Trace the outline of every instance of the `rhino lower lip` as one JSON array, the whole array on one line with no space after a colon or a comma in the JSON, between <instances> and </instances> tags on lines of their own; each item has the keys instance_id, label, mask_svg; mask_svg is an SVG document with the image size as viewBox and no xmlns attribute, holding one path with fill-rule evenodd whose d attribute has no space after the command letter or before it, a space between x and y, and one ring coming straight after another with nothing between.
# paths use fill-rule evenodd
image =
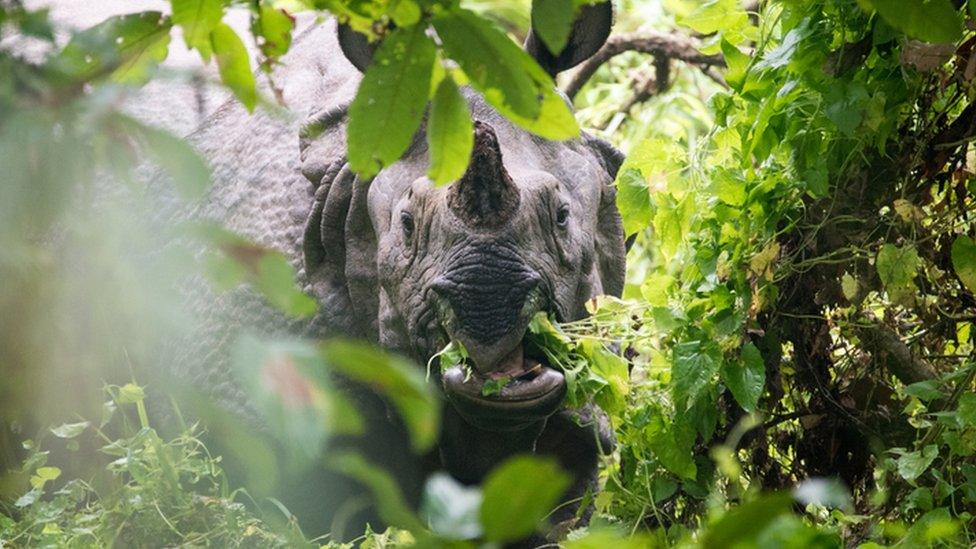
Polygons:
<instances>
[{"instance_id":1,"label":"rhino lower lip","mask_svg":"<svg viewBox=\"0 0 976 549\"><path fill-rule=\"evenodd\" d=\"M496 393L485 397L481 392L487 379L475 373L470 373L458 365L444 372L442 380L446 395L462 415L469 418L488 418L504 421L521 422L538 420L547 417L556 411L561 404L566 393L566 384L564 374L548 366L541 364L530 369L528 374L512 380Z\"/></svg>"}]
</instances>

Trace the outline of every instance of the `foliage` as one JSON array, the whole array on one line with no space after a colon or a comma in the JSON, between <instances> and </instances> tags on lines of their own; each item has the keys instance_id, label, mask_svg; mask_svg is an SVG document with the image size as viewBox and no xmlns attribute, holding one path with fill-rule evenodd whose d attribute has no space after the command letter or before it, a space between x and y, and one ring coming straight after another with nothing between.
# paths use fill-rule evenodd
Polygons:
<instances>
[{"instance_id":1,"label":"foliage","mask_svg":"<svg viewBox=\"0 0 976 549\"><path fill-rule=\"evenodd\" d=\"M109 396L101 420L60 425L38 440L25 440L23 446L29 452L17 477L30 487L0 517L0 539L5 547L123 546L140 547L167 545L213 545L227 547L278 547L307 545L296 525L281 516L273 528L238 501L247 498L245 491L230 492L218 458L211 456L198 437L203 433L198 425L188 426L171 440L164 440L148 422L142 387L130 384L105 389ZM72 458L80 452L97 451L103 462L102 474L90 482L77 478L65 481L62 467L70 471ZM42 444L55 450L42 450Z\"/></svg>"},{"instance_id":2,"label":"foliage","mask_svg":"<svg viewBox=\"0 0 976 549\"><path fill-rule=\"evenodd\" d=\"M626 232L635 235L624 299L597 299L588 319L556 326L544 315L534 319L529 340L568 376L570 406L594 400L611 418L619 446L603 463L602 492L587 495L598 511L590 527L569 533L565 546L787 546L972 545L976 489L976 363L972 360L976 280L974 133L973 0L764 1L750 14L735 0L639 2L620 25L635 30L646 21L700 40L701 52L723 56L722 74L667 59L667 78L642 99L630 93L647 71L645 59L629 52L601 68L577 98L579 119L628 150L615 185ZM113 18L57 44L44 12L0 2L0 25L47 44L39 63L0 51L0 162L4 167L0 205L1 309L22 314L18 327L0 329L1 406L6 428L33 420L24 411L35 406L51 417L93 416L103 403L61 398L64 379L121 379L125 368L151 355L159 326L180 325L164 313L172 299L161 282L186 273L159 265L197 265L184 249L165 249L158 264L101 260L126 256L127 246L167 238L140 228L137 186L128 185L115 200L129 215L105 216L92 198L103 172L127 183L145 158L174 176L182 200L191 201L206 191L206 167L184 142L125 116L117 107L129 86L145 83L166 54L173 25L204 60L214 59L223 82L249 110L261 105L261 92L240 37L222 21L229 5L221 0L173 0L171 17L155 11ZM579 129L551 79L485 14L449 1L246 2L266 78L290 45L293 21L282 5L328 10L357 30L382 41L350 110L349 153L353 167L366 176L399 159L427 111L432 182L449 183L465 170L472 124L459 88L468 84L506 117L543 138L570 139ZM83 420L53 428L70 453L84 437L103 436L101 451L119 459L104 466L110 489L81 481L32 442L20 474L3 480L3 496L20 489L0 521L0 536L11 543L214 543L219 545L305 543L293 526L272 527L238 502L192 427L167 442L148 426L141 388L129 384L112 390L116 436ZM357 435L367 425L325 373L341 372L387 396L406 424L415 450L431 448L438 430L438 404L416 370L399 359L346 342L248 338L240 340L235 372L296 459L315 457L334 435ZM364 533L359 546L500 544L536 530L567 481L554 463L527 456L502 464L482 487L463 487L442 475L428 479L421 516L409 507L391 476L355 453L333 453L329 465L369 488L390 530ZM316 304L293 287L294 272L281 255L215 228L196 229L207 248L204 261L218 288L248 284L292 318L312 315ZM553 49L565 42L578 1L537 1L536 33ZM62 272L52 259L76 251L91 273ZM100 314L79 316L89 301L61 303L63 296L94 295ZM8 459L15 433L3 431L0 449ZM462 362L463 349L449 348L442 364ZM64 239L43 240L57 227Z\"/></svg>"}]
</instances>

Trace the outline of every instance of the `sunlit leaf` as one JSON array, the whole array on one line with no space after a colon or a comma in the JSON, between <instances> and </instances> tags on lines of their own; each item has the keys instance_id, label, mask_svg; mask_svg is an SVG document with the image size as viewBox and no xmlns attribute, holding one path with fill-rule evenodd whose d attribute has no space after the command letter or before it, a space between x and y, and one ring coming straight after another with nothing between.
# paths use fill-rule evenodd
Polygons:
<instances>
[{"instance_id":1,"label":"sunlit leaf","mask_svg":"<svg viewBox=\"0 0 976 549\"><path fill-rule=\"evenodd\" d=\"M898 473L906 480L913 481L924 473L930 466L938 456L938 446L933 444L927 446L921 450L917 451L906 452L899 457L897 461Z\"/></svg>"},{"instance_id":2,"label":"sunlit leaf","mask_svg":"<svg viewBox=\"0 0 976 549\"><path fill-rule=\"evenodd\" d=\"M953 267L957 275L969 291L976 295L976 241L964 235L960 235L954 241L951 248L951 257Z\"/></svg>"},{"instance_id":3,"label":"sunlit leaf","mask_svg":"<svg viewBox=\"0 0 976 549\"><path fill-rule=\"evenodd\" d=\"M912 37L929 42L941 43L954 42L962 37L962 24L958 13L949 0L858 0L863 5L873 7L888 23Z\"/></svg>"},{"instance_id":4,"label":"sunlit leaf","mask_svg":"<svg viewBox=\"0 0 976 549\"><path fill-rule=\"evenodd\" d=\"M359 86L356 96L349 109L348 144L348 157L351 168L365 178L374 175L383 167L393 163L406 151L420 125L427 101L436 49L434 44L427 35L423 25L394 30L380 45Z\"/></svg>"},{"instance_id":5,"label":"sunlit leaf","mask_svg":"<svg viewBox=\"0 0 976 549\"><path fill-rule=\"evenodd\" d=\"M218 23L211 32L211 43L213 51L216 56L221 80L234 94L249 111L253 110L257 101L256 85L250 62L250 57L245 46L232 28L224 23Z\"/></svg>"},{"instance_id":6,"label":"sunlit leaf","mask_svg":"<svg viewBox=\"0 0 976 549\"><path fill-rule=\"evenodd\" d=\"M259 37L258 45L262 53L270 60L276 60L286 53L290 49L295 20L282 9L273 6L267 3L261 3L257 14L252 23L252 32Z\"/></svg>"},{"instance_id":7,"label":"sunlit leaf","mask_svg":"<svg viewBox=\"0 0 976 549\"><path fill-rule=\"evenodd\" d=\"M565 48L573 26L575 4L574 0L532 0L532 25L539 37L550 52L557 55Z\"/></svg>"},{"instance_id":8,"label":"sunlit leaf","mask_svg":"<svg viewBox=\"0 0 976 549\"><path fill-rule=\"evenodd\" d=\"M428 176L437 186L457 180L464 174L470 158L473 145L473 126L467 104L450 75L446 75L439 84L433 98L427 129L427 136L430 152L430 166L428 170Z\"/></svg>"},{"instance_id":9,"label":"sunlit leaf","mask_svg":"<svg viewBox=\"0 0 976 549\"><path fill-rule=\"evenodd\" d=\"M51 429L51 432L56 436L63 439L71 439L77 437L82 433L90 426L90 422L86 421L68 424L67 423Z\"/></svg>"},{"instance_id":10,"label":"sunlit leaf","mask_svg":"<svg viewBox=\"0 0 976 549\"><path fill-rule=\"evenodd\" d=\"M210 39L210 34L220 22L223 15L223 0L171 0L173 24L178 25L182 28L184 40L188 48L196 49L205 61L209 61L212 51Z\"/></svg>"}]
</instances>

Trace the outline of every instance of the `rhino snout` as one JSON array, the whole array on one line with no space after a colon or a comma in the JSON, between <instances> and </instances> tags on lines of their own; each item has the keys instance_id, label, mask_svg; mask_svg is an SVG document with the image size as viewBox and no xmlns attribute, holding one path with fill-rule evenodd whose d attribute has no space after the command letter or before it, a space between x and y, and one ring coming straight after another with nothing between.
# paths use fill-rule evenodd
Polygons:
<instances>
[{"instance_id":1,"label":"rhino snout","mask_svg":"<svg viewBox=\"0 0 976 549\"><path fill-rule=\"evenodd\" d=\"M541 287L542 277L517 258L496 253L488 255L481 254L453 265L431 284L441 302L442 320L449 336L465 346L476 370L484 374L503 368L518 348L532 317L541 307Z\"/></svg>"}]
</instances>

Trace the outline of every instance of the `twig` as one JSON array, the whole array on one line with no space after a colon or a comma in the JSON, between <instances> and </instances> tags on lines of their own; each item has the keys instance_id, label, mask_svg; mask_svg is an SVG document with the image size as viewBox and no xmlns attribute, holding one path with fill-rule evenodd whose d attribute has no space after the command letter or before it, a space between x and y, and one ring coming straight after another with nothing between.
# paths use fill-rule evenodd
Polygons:
<instances>
[{"instance_id":1,"label":"twig","mask_svg":"<svg viewBox=\"0 0 976 549\"><path fill-rule=\"evenodd\" d=\"M683 35L654 32L643 32L619 35L610 38L604 46L578 69L565 89L566 94L572 99L600 67L615 56L628 51L633 51L685 62L706 68L718 66L724 67L724 58L719 55L707 55L700 52L696 41Z\"/></svg>"}]
</instances>

